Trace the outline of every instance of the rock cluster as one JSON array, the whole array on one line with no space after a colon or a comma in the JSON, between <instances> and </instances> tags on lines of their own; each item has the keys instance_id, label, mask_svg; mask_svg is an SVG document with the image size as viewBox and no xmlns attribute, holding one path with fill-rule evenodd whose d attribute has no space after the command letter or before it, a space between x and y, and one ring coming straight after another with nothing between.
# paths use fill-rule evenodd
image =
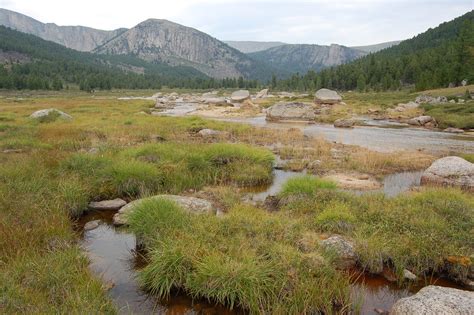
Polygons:
<instances>
[{"instance_id":1,"label":"rock cluster","mask_svg":"<svg viewBox=\"0 0 474 315\"><path fill-rule=\"evenodd\" d=\"M441 96L435 97L428 95L419 95L415 100L416 103L421 104L428 103L432 104L447 103L448 101L446 97L445 96Z\"/></svg>"}]
</instances>

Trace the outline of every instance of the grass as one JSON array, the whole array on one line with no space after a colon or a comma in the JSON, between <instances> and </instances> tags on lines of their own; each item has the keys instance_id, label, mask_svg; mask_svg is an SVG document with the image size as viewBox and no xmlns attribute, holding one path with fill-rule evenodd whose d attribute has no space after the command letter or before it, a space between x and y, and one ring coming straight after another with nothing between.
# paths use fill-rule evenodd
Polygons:
<instances>
[{"instance_id":1,"label":"grass","mask_svg":"<svg viewBox=\"0 0 474 315\"><path fill-rule=\"evenodd\" d=\"M429 104L423 105L423 110L424 108L426 114L431 116L435 118L438 123L440 128L454 127L464 129L474 129L474 107L472 102L461 104L451 104L433 105Z\"/></svg>"},{"instance_id":2,"label":"grass","mask_svg":"<svg viewBox=\"0 0 474 315\"><path fill-rule=\"evenodd\" d=\"M308 175L308 176L295 177L290 179L286 182L282 188L281 194L283 197L293 195L308 195L310 196L317 192L320 189L336 189L336 184L330 181L324 180Z\"/></svg>"}]
</instances>

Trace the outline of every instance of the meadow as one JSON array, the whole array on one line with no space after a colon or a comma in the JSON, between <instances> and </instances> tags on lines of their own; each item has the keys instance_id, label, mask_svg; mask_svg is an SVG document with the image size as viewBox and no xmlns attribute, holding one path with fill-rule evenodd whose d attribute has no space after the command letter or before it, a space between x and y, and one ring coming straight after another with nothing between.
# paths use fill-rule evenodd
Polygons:
<instances>
[{"instance_id":1,"label":"meadow","mask_svg":"<svg viewBox=\"0 0 474 315\"><path fill-rule=\"evenodd\" d=\"M436 157L420 152L381 153L306 137L298 130L290 130L286 133L194 117L159 117L146 114L154 102L145 100L117 100L125 91L91 94L77 92L5 94L0 98L0 313L113 313L117 311L107 294L105 285L91 274L87 261L78 244L78 236L72 227L90 201L120 197L128 201L156 194L168 193L191 195L202 190L227 213L222 217L208 215L192 216L170 202L160 201L143 205L133 216L130 229L144 240L149 264L139 276L144 288L162 297L168 296L172 290L180 289L191 295L242 308L253 313L346 312L353 307L349 287L350 277L334 267L334 255L322 249L318 241L334 233L354 239L361 267L372 272L382 263L392 268L400 275L405 267L419 274L441 271L447 256L466 257L472 256L474 223L472 195L455 189L428 189L391 199L382 195L358 196L334 189L334 183L304 177L288 182L278 197L278 211L270 212L261 205L253 205L243 202L241 188L271 183L275 153L318 175L331 171L367 173L379 177L402 170L417 170L427 167ZM74 116L70 122L56 118L35 121L28 117L31 113L42 108L56 108ZM219 136L208 138L196 134L203 127L223 131ZM334 159L331 149L343 151L343 158ZM396 103L399 99L386 95L387 102ZM315 160L319 161L317 169L311 170L310 166ZM136 95L153 94L149 91L135 91ZM365 96L360 94L358 102L366 102Z\"/></svg>"}]
</instances>

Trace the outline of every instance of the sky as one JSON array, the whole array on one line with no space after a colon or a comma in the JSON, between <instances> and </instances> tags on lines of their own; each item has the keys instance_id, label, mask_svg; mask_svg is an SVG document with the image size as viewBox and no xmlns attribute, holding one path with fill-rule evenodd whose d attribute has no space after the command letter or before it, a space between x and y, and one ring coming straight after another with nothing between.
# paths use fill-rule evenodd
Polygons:
<instances>
[{"instance_id":1,"label":"sky","mask_svg":"<svg viewBox=\"0 0 474 315\"><path fill-rule=\"evenodd\" d=\"M292 0L137 0L82 0L78 1L58 0L0 0L0 7L22 13L43 22L55 23L59 25L80 25L109 30L123 27L130 28L142 21L151 18L165 19L203 31L221 40L279 41L290 43L302 43L327 45L333 43L349 46L366 45L395 40L407 39L474 9L474 0L351 0Z\"/></svg>"}]
</instances>

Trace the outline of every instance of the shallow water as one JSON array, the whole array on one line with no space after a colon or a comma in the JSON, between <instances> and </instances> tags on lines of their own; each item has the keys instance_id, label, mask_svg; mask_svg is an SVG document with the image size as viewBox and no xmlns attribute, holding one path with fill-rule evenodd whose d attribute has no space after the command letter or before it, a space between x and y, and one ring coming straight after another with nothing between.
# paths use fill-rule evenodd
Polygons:
<instances>
[{"instance_id":1,"label":"shallow water","mask_svg":"<svg viewBox=\"0 0 474 315\"><path fill-rule=\"evenodd\" d=\"M163 109L165 110L159 112L157 111L153 112L154 115L165 116L183 116L193 112L197 110L197 104L195 103L190 103L184 102L182 103L177 103L175 107L167 109Z\"/></svg>"},{"instance_id":2,"label":"shallow water","mask_svg":"<svg viewBox=\"0 0 474 315\"><path fill-rule=\"evenodd\" d=\"M202 300L194 300L182 294L173 295L169 300L160 300L142 291L136 279L138 271L145 264L136 251L136 241L135 236L124 229L117 228L112 225L112 217L115 212L111 211L104 211L100 212L91 212L82 217L78 223L78 229L82 230L86 222L99 219L104 222L96 229L82 232L82 246L91 262L90 269L101 278L106 285L114 285L109 291L110 296L121 314L157 314L190 315L194 314L210 315L225 314L223 315L239 314L239 311L233 311L218 305L214 305Z\"/></svg>"},{"instance_id":3,"label":"shallow water","mask_svg":"<svg viewBox=\"0 0 474 315\"><path fill-rule=\"evenodd\" d=\"M336 128L332 125L326 124L290 123L267 122L264 116L259 117L222 119L226 121L245 123L256 126L280 129L298 128L303 131L305 135L315 137L321 137L329 141L350 145L356 145L380 152L390 152L402 150L425 150L429 152L453 152L474 153L474 135L455 135L448 133L437 131L428 130L420 128L404 127L403 125L385 121L372 121L376 127L364 126L357 126L353 128ZM366 125L370 122L366 120Z\"/></svg>"}]
</instances>

